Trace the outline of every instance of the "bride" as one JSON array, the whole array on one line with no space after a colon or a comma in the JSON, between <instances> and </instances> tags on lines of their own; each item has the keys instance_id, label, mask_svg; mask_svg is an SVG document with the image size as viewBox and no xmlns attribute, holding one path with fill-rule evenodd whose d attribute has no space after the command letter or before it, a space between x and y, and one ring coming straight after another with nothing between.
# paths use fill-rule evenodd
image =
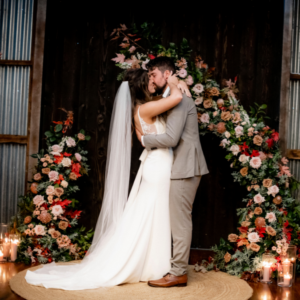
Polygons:
<instances>
[{"instance_id":1,"label":"bride","mask_svg":"<svg viewBox=\"0 0 300 300\"><path fill-rule=\"evenodd\" d=\"M123 283L129 283L159 279L170 270L171 246L171 235L169 211L169 194L171 170L173 159L173 153L171 148L165 148L148 151L144 150L140 158L141 165L128 199L128 191L131 155L132 125L133 120L136 128L144 135L164 133L166 128L165 120L161 115L177 105L182 99L182 92L177 88L178 80L175 75L169 74L168 83L170 90L170 96L151 102L150 93L154 92L153 83L149 81L147 70L140 69L128 70L115 98L109 136L104 197L101 212L98 219L92 244L87 254L81 262L76 264L59 265L54 262L50 263L35 271L27 271L25 278L29 284L43 286L47 288L57 288L67 290L73 290L92 289L100 287L114 286Z\"/></svg>"}]
</instances>

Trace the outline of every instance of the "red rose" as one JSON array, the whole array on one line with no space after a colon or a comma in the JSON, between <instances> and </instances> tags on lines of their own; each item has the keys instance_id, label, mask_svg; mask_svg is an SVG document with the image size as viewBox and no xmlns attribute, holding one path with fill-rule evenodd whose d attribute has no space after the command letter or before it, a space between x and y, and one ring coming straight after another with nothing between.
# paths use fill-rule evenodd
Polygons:
<instances>
[{"instance_id":1,"label":"red rose","mask_svg":"<svg viewBox=\"0 0 300 300\"><path fill-rule=\"evenodd\" d=\"M50 258L52 257L48 258L48 262L51 263L52 262L52 258Z\"/></svg>"},{"instance_id":2,"label":"red rose","mask_svg":"<svg viewBox=\"0 0 300 300\"><path fill-rule=\"evenodd\" d=\"M148 56L151 60L155 59L155 56L151 54L148 54Z\"/></svg>"}]
</instances>

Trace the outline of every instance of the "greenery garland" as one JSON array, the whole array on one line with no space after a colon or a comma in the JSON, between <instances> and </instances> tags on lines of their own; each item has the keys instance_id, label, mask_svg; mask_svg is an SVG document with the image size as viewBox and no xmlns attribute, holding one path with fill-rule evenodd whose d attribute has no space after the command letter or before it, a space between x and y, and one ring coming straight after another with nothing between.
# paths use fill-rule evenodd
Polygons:
<instances>
[{"instance_id":1,"label":"greenery garland","mask_svg":"<svg viewBox=\"0 0 300 300\"><path fill-rule=\"evenodd\" d=\"M261 269L261 255L266 252L272 253L280 261L280 255L285 254L288 244L296 244L298 251L297 267L299 271L300 243L300 207L292 196L293 190L298 189L299 183L292 176L287 165L288 160L281 155L278 144L279 133L264 124L266 105L254 104L249 115L237 99L238 90L236 86L237 77L234 81L223 81L223 88L212 78L213 68L209 68L199 55L191 59L191 50L186 39L178 46L171 42L168 49L159 44L159 34L154 32L155 24L143 23L139 29L134 25L131 31L123 24L112 32L112 40L122 40L120 52L112 60L116 62L116 66L124 70L118 75L118 80L122 79L126 70L130 68L145 68L148 62L158 56L166 56L172 58L176 64L178 77L188 85L190 89L197 108L200 135L212 133L218 136L221 141L220 145L229 153L225 156L233 170L232 175L234 180L247 189L248 193L246 198L242 200L247 206L236 210L239 217L239 225L237 233L230 233L227 240L221 239L220 244L212 248L215 252L215 257L198 265L196 269L205 272L210 269L217 268L234 275L241 276L243 272L255 272Z\"/></svg>"},{"instance_id":2,"label":"greenery garland","mask_svg":"<svg viewBox=\"0 0 300 300\"><path fill-rule=\"evenodd\" d=\"M37 158L36 172L30 182L30 190L23 196L21 196L18 204L19 208L17 215L13 217L11 222L12 232L21 235L21 241L18 250L18 256L16 262L23 262L27 264L36 262L45 263L49 263L53 261L68 261L83 258L90 245L92 237L94 233L92 230L86 231L85 227L78 227L78 220L82 211L78 209L79 201L72 196L79 190L77 182L83 176L88 174L89 168L86 157L87 153L84 149L86 142L91 138L85 135L85 131L81 130L79 133L72 137L66 135L68 129L70 129L73 123L73 112L64 110L68 116L66 121L53 122L56 126L51 126L49 131L45 132L47 147L46 151L43 149L37 154L30 155L34 158Z\"/></svg>"}]
</instances>

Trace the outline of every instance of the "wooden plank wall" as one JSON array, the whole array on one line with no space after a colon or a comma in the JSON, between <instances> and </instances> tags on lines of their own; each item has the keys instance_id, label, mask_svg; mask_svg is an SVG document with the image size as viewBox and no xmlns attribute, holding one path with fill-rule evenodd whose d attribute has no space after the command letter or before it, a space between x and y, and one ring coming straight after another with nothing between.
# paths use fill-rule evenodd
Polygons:
<instances>
[{"instance_id":1,"label":"wooden plank wall","mask_svg":"<svg viewBox=\"0 0 300 300\"><path fill-rule=\"evenodd\" d=\"M117 51L117 44L109 42L111 31L120 23L124 23L128 26L133 22L153 21L162 28L163 43L178 42L184 37L188 39L195 53L201 54L208 64L216 67L215 76L219 81L237 76L240 90L240 98L243 105L247 107L255 102L268 104L268 114L272 119L267 123L278 130L283 17L283 0L239 1L209 1L196 4L190 3L186 8L184 3L174 8L155 7L155 3L143 7L114 3L115 7L108 5L99 7L99 1L86 0L78 7L73 1L53 0L48 2L46 30L42 101L40 145L44 145L42 133L48 129L50 122L65 116L57 109L62 107L75 112L75 130L86 129L92 137L88 147L90 163L92 167L89 178L81 185L80 199L85 210L82 221L88 228L94 227L100 210L103 192L107 142L110 117L115 93L119 85L115 78L118 72L111 60ZM230 232L234 231L237 225L236 208L244 205L241 200L245 194L244 188L233 182L229 165L224 159L225 153L219 146L219 140L212 135L201 138L210 173L202 179L194 204L193 217L194 227L192 247L207 248L217 243L220 237L226 237ZM138 158L142 149L135 139L134 144L131 183L139 166Z\"/></svg>"}]
</instances>

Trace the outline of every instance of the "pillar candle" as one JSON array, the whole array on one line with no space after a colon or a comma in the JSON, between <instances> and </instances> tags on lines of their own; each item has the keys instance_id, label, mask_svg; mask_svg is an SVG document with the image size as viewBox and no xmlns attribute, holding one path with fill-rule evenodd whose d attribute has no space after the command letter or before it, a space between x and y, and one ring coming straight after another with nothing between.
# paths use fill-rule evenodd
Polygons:
<instances>
[{"instance_id":1,"label":"pillar candle","mask_svg":"<svg viewBox=\"0 0 300 300\"><path fill-rule=\"evenodd\" d=\"M285 274L284 277L284 281L283 286L289 286L290 285L291 275L289 274Z\"/></svg>"},{"instance_id":2,"label":"pillar candle","mask_svg":"<svg viewBox=\"0 0 300 300\"><path fill-rule=\"evenodd\" d=\"M270 266L269 264L265 264L263 268L263 281L269 281L270 279Z\"/></svg>"},{"instance_id":3,"label":"pillar candle","mask_svg":"<svg viewBox=\"0 0 300 300\"><path fill-rule=\"evenodd\" d=\"M11 261L15 261L17 259L17 255L18 241L16 240L12 240L11 243Z\"/></svg>"},{"instance_id":4,"label":"pillar candle","mask_svg":"<svg viewBox=\"0 0 300 300\"><path fill-rule=\"evenodd\" d=\"M283 272L285 274L289 273L290 268L290 264L291 264L289 260L287 259L286 259L282 262Z\"/></svg>"},{"instance_id":5,"label":"pillar candle","mask_svg":"<svg viewBox=\"0 0 300 300\"><path fill-rule=\"evenodd\" d=\"M0 249L0 261L4 261L3 257L3 253Z\"/></svg>"},{"instance_id":6,"label":"pillar candle","mask_svg":"<svg viewBox=\"0 0 300 300\"><path fill-rule=\"evenodd\" d=\"M10 243L9 243L7 238L5 238L5 240L3 244L3 255L4 257L8 257L9 256L10 248Z\"/></svg>"}]
</instances>

